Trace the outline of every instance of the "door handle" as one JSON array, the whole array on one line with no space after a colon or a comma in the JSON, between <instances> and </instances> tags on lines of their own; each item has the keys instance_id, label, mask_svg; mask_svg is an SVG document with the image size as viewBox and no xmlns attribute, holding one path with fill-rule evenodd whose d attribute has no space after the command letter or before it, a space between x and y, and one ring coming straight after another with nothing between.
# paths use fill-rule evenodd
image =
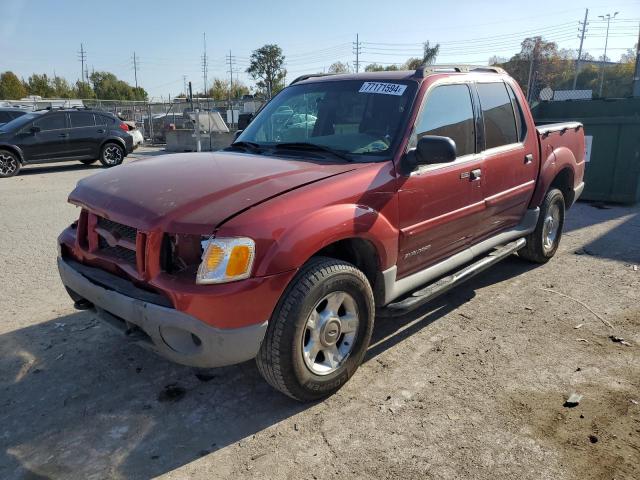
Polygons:
<instances>
[{"instance_id":1,"label":"door handle","mask_svg":"<svg viewBox=\"0 0 640 480\"><path fill-rule=\"evenodd\" d=\"M103 129L99 129L98 128L97 133L104 133L104 130Z\"/></svg>"},{"instance_id":2,"label":"door handle","mask_svg":"<svg viewBox=\"0 0 640 480\"><path fill-rule=\"evenodd\" d=\"M62 133L58 135L59 137L64 138L68 137L70 135L67 133Z\"/></svg>"},{"instance_id":3,"label":"door handle","mask_svg":"<svg viewBox=\"0 0 640 480\"><path fill-rule=\"evenodd\" d=\"M475 169L470 172L470 180L472 181L479 180L481 177L481 169Z\"/></svg>"},{"instance_id":4,"label":"door handle","mask_svg":"<svg viewBox=\"0 0 640 480\"><path fill-rule=\"evenodd\" d=\"M524 158L524 162L525 164L529 164L533 162L533 154L526 154Z\"/></svg>"}]
</instances>

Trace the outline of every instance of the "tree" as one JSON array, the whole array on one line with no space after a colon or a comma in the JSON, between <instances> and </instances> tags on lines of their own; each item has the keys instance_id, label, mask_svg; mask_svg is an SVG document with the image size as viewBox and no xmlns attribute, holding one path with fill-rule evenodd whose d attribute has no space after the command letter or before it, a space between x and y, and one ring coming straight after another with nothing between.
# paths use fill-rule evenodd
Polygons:
<instances>
[{"instance_id":1,"label":"tree","mask_svg":"<svg viewBox=\"0 0 640 480\"><path fill-rule=\"evenodd\" d=\"M387 71L396 71L399 69L397 65L393 64L391 64L387 66L386 67L376 63L372 63L374 64L370 64L365 67L365 72Z\"/></svg>"},{"instance_id":2,"label":"tree","mask_svg":"<svg viewBox=\"0 0 640 480\"><path fill-rule=\"evenodd\" d=\"M440 45L437 44L431 48L429 40L423 43L423 56L422 60L424 65L431 65L434 63L439 52Z\"/></svg>"},{"instance_id":3,"label":"tree","mask_svg":"<svg viewBox=\"0 0 640 480\"><path fill-rule=\"evenodd\" d=\"M218 78L214 78L212 86L207 93L207 96L212 99L218 101L228 100L229 98L234 99L240 98L244 95L249 94L249 89L246 85L239 81L234 81L230 89L229 84L225 81Z\"/></svg>"},{"instance_id":4,"label":"tree","mask_svg":"<svg viewBox=\"0 0 640 480\"><path fill-rule=\"evenodd\" d=\"M285 58L280 47L274 44L268 44L252 52L250 59L250 65L246 72L250 74L253 79L257 80L256 85L265 95L269 99L284 87L284 82L286 75L286 69L283 68Z\"/></svg>"},{"instance_id":5,"label":"tree","mask_svg":"<svg viewBox=\"0 0 640 480\"><path fill-rule=\"evenodd\" d=\"M27 91L22 83L14 73L10 71L5 71L0 76L0 99L15 100L23 98L27 95Z\"/></svg>"},{"instance_id":6,"label":"tree","mask_svg":"<svg viewBox=\"0 0 640 480\"><path fill-rule=\"evenodd\" d=\"M48 98L52 97L54 93L54 89L51 84L49 77L45 74L32 74L28 79L27 86L29 95L35 95L40 96L44 98Z\"/></svg>"},{"instance_id":7,"label":"tree","mask_svg":"<svg viewBox=\"0 0 640 480\"><path fill-rule=\"evenodd\" d=\"M488 61L488 65L492 66L496 66L501 64L507 61L507 58L494 55L490 57Z\"/></svg>"},{"instance_id":8,"label":"tree","mask_svg":"<svg viewBox=\"0 0 640 480\"><path fill-rule=\"evenodd\" d=\"M80 99L90 99L95 98L95 94L89 83L78 80L75 85L73 92L73 96Z\"/></svg>"},{"instance_id":9,"label":"tree","mask_svg":"<svg viewBox=\"0 0 640 480\"><path fill-rule=\"evenodd\" d=\"M328 69L329 73L338 73L336 74L344 73L348 73L350 72L350 68L348 64L338 61L332 64Z\"/></svg>"},{"instance_id":10,"label":"tree","mask_svg":"<svg viewBox=\"0 0 640 480\"><path fill-rule=\"evenodd\" d=\"M71 87L68 82L63 77L55 76L51 82L51 84L53 91L53 96L60 98L70 98L74 95Z\"/></svg>"},{"instance_id":11,"label":"tree","mask_svg":"<svg viewBox=\"0 0 640 480\"><path fill-rule=\"evenodd\" d=\"M405 63L403 67L403 69L410 70L416 70L421 66L423 65L423 59L413 57L408 59Z\"/></svg>"},{"instance_id":12,"label":"tree","mask_svg":"<svg viewBox=\"0 0 640 480\"><path fill-rule=\"evenodd\" d=\"M96 97L100 99L111 100L146 100L148 95L146 91L141 87L132 87L127 83L117 78L113 73L97 71L91 74L90 78Z\"/></svg>"}]
</instances>

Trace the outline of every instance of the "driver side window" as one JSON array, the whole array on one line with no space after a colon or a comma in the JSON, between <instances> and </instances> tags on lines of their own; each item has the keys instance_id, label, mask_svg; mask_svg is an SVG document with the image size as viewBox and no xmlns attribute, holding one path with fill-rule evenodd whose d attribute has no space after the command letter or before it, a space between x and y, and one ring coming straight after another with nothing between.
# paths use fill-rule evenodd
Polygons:
<instances>
[{"instance_id":1,"label":"driver side window","mask_svg":"<svg viewBox=\"0 0 640 480\"><path fill-rule=\"evenodd\" d=\"M475 124L470 89L466 84L456 84L454 85L444 85L436 87L429 93L419 117L416 121L414 132L411 139L410 146L415 146L418 139L426 135L437 135L451 138L456 143L456 153L458 157L475 153Z\"/></svg>"}]
</instances>

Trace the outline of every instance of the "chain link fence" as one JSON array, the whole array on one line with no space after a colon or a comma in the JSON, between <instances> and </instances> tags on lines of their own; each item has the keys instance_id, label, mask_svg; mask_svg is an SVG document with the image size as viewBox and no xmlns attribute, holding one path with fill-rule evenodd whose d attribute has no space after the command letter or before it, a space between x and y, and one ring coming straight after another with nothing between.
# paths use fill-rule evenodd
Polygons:
<instances>
[{"instance_id":1,"label":"chain link fence","mask_svg":"<svg viewBox=\"0 0 640 480\"><path fill-rule=\"evenodd\" d=\"M578 62L576 60L555 58L549 59L542 58L535 60L526 59L510 61L499 65L520 83L531 105L544 101L555 101L578 100L601 98L624 98L632 96L635 62L603 62L590 60Z\"/></svg>"}]
</instances>

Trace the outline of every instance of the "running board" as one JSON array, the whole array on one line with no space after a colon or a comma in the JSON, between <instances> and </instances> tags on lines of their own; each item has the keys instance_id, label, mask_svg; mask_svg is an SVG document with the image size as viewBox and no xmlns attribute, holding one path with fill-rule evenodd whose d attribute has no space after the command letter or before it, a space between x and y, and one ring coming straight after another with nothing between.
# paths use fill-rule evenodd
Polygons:
<instances>
[{"instance_id":1,"label":"running board","mask_svg":"<svg viewBox=\"0 0 640 480\"><path fill-rule=\"evenodd\" d=\"M425 287L416 291L410 296L400 301L388 304L386 307L393 310L409 310L414 309L430 301L488 268L521 249L527 244L525 238L520 239L498 247L489 254L472 264Z\"/></svg>"}]
</instances>

